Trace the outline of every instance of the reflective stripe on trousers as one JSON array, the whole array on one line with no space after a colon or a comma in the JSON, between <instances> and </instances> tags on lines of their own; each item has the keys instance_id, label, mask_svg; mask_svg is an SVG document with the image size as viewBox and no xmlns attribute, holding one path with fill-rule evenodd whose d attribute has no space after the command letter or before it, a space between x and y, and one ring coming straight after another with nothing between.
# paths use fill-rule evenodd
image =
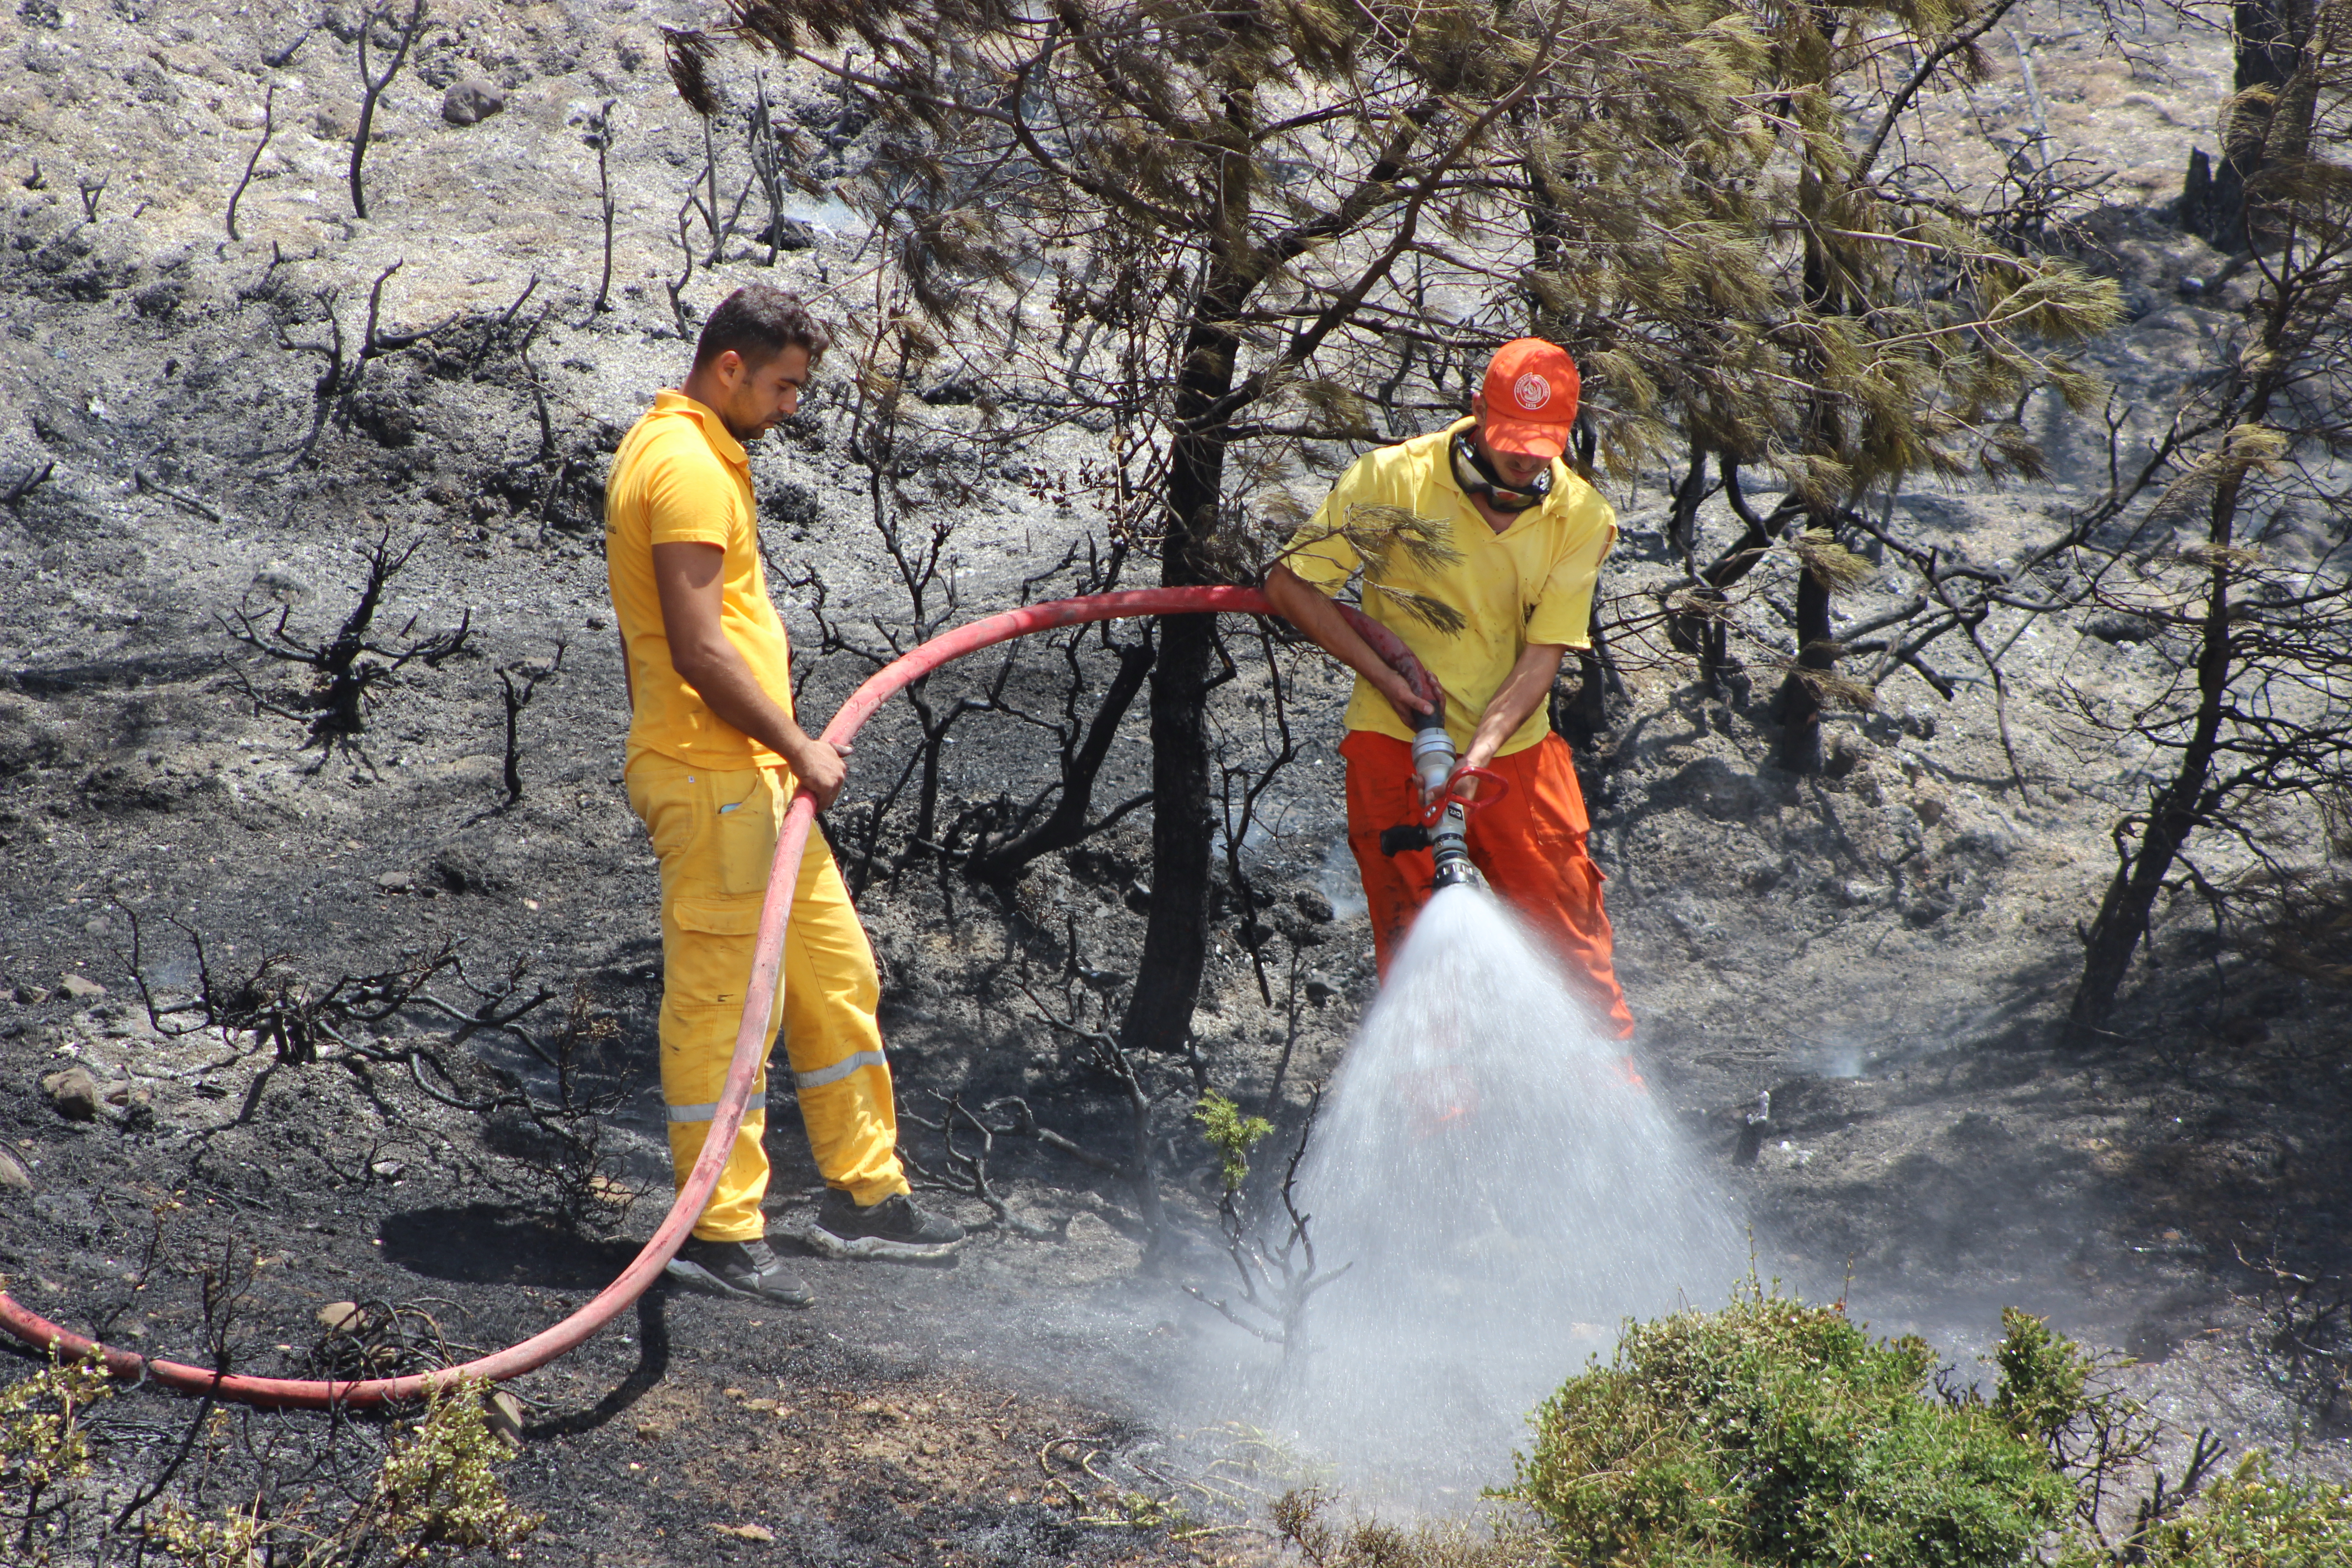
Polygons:
<instances>
[{"instance_id":1,"label":"reflective stripe on trousers","mask_svg":"<svg viewBox=\"0 0 2352 1568\"><path fill-rule=\"evenodd\" d=\"M796 1088L803 1090L815 1089L840 1082L860 1068L868 1066L887 1068L887 1060L882 1051L876 1050L861 1052L826 1068L806 1072L794 1072L793 1077Z\"/></svg>"},{"instance_id":2,"label":"reflective stripe on trousers","mask_svg":"<svg viewBox=\"0 0 2352 1568\"><path fill-rule=\"evenodd\" d=\"M713 1101L700 1104L667 1107L667 1121L672 1123L702 1123L715 1121L719 1102ZM747 1113L756 1111L764 1115L767 1098L763 1091L751 1096L746 1104Z\"/></svg>"}]
</instances>

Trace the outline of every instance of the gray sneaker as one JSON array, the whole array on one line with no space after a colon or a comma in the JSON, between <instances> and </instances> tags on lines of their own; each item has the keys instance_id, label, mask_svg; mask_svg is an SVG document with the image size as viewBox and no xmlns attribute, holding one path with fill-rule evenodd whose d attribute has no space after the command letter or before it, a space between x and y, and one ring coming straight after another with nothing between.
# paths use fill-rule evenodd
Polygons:
<instances>
[{"instance_id":1,"label":"gray sneaker","mask_svg":"<svg viewBox=\"0 0 2352 1568\"><path fill-rule=\"evenodd\" d=\"M737 1243L708 1241L690 1237L666 1268L667 1274L694 1288L715 1294L763 1300L796 1309L812 1306L814 1297L802 1281L788 1272L763 1238Z\"/></svg>"},{"instance_id":2,"label":"gray sneaker","mask_svg":"<svg viewBox=\"0 0 2352 1568\"><path fill-rule=\"evenodd\" d=\"M919 1247L938 1247L963 1240L966 1233L961 1226L944 1216L923 1210L906 1194L894 1194L868 1206L856 1205L845 1191L828 1189L818 1209L814 1226L845 1243L861 1238Z\"/></svg>"}]
</instances>

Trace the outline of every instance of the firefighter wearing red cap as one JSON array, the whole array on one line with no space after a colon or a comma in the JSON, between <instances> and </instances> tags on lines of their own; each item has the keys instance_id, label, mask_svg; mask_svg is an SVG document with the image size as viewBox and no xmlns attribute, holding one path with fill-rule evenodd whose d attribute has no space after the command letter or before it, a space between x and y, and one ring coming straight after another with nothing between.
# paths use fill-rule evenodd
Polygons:
<instances>
[{"instance_id":1,"label":"firefighter wearing red cap","mask_svg":"<svg viewBox=\"0 0 2352 1568\"><path fill-rule=\"evenodd\" d=\"M1509 342L1493 356L1467 417L1444 430L1364 455L1346 473L1268 576L1265 590L1275 607L1359 676L1345 720L1349 836L1368 898L1379 968L1383 976L1431 887L1434 869L1426 849L1382 854L1381 831L1419 818L1423 805L1405 716L1430 708L1343 618L1330 601L1360 574L1362 610L1396 633L1444 689L1445 723L1464 767L1489 769L1507 784L1469 817L1467 846L1488 883L1549 942L1605 1031L1627 1038L1634 1026L1614 973L1600 873L1585 849L1589 823L1568 745L1549 729L1548 699L1566 650L1587 646L1597 572L1617 537L1612 508L1561 461L1579 406L1579 373L1564 350L1541 339ZM1450 548L1436 552L1388 549L1370 560L1353 544L1402 510L1419 519ZM1436 600L1459 616L1458 630L1441 631L1410 606L1414 599Z\"/></svg>"}]
</instances>

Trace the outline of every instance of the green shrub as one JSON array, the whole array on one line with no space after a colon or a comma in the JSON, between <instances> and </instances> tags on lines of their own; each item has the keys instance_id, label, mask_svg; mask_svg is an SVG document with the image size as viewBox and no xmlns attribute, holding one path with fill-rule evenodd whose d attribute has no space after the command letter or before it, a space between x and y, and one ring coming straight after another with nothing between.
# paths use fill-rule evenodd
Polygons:
<instances>
[{"instance_id":1,"label":"green shrub","mask_svg":"<svg viewBox=\"0 0 2352 1568\"><path fill-rule=\"evenodd\" d=\"M2016 1435L2058 1453L2062 1437L2084 1413L2093 1395L2089 1386L2092 1365L2074 1343L2052 1333L2045 1321L2012 1307L2002 1310L2003 1338L1992 1359L2000 1374L1991 1411Z\"/></svg>"},{"instance_id":2,"label":"green shrub","mask_svg":"<svg viewBox=\"0 0 2352 1568\"><path fill-rule=\"evenodd\" d=\"M32 1542L37 1522L58 1511L66 1503L49 1500L53 1492L69 1500L74 1484L89 1475L92 1466L90 1441L82 1419L93 1405L112 1396L110 1379L101 1366L60 1361L53 1342L48 1364L0 1391L0 1539L14 1539L20 1547Z\"/></svg>"},{"instance_id":3,"label":"green shrub","mask_svg":"<svg viewBox=\"0 0 2352 1568\"><path fill-rule=\"evenodd\" d=\"M542 1520L516 1507L508 1498L494 1466L506 1457L486 1417L483 1399L487 1383L467 1383L430 1392L425 1418L388 1453L377 1480L375 1501L383 1532L399 1542L394 1561L410 1562L425 1559L433 1544L508 1551L530 1535Z\"/></svg>"},{"instance_id":4,"label":"green shrub","mask_svg":"<svg viewBox=\"0 0 2352 1568\"><path fill-rule=\"evenodd\" d=\"M145 1518L147 1538L190 1568L254 1568L264 1562L296 1568L353 1568L376 1562L379 1550L394 1564L420 1564L484 1551L512 1556L542 1521L511 1503L494 1467L509 1456L485 1415L486 1382L467 1382L432 1390L420 1417L398 1429L383 1461L372 1494L354 1507L340 1507L332 1491L310 1490L270 1501L250 1492L216 1518L206 1518L177 1500L164 1501ZM215 1412L215 1422L226 1425L226 1412Z\"/></svg>"},{"instance_id":5,"label":"green shrub","mask_svg":"<svg viewBox=\"0 0 2352 1568\"><path fill-rule=\"evenodd\" d=\"M1314 1568L1521 1568L1539 1561L1594 1568L2352 1568L2352 1487L2275 1477L2259 1451L2188 1505L2158 1485L2121 1539L2102 1537L2098 1523L2123 1501L2114 1489L2144 1470L2157 1428L2110 1374L2118 1363L2088 1355L2025 1311L2004 1310L1992 1397L1930 1384L1937 1358L1916 1336L1874 1342L1839 1310L1768 1295L1753 1282L1725 1309L1626 1325L1613 1360L1571 1379L1536 1412L1533 1455L1519 1457L1516 1485L1495 1495L1525 1506L1537 1528L1507 1513L1482 1530L1463 1522L1402 1530L1369 1521L1336 1527L1319 1493L1290 1492L1273 1510L1279 1536Z\"/></svg>"},{"instance_id":6,"label":"green shrub","mask_svg":"<svg viewBox=\"0 0 2352 1568\"><path fill-rule=\"evenodd\" d=\"M2340 1568L2352 1562L2352 1487L2273 1476L2267 1456L2258 1450L2249 1454L2231 1478L2212 1483L2193 1513L2158 1524L2139 1544L2148 1568Z\"/></svg>"},{"instance_id":7,"label":"green shrub","mask_svg":"<svg viewBox=\"0 0 2352 1568\"><path fill-rule=\"evenodd\" d=\"M110 1380L101 1366L60 1361L52 1344L49 1364L0 1391L0 1490L35 1496L47 1488L84 1477L90 1469L90 1449L80 1418L92 1405L113 1395Z\"/></svg>"},{"instance_id":8,"label":"green shrub","mask_svg":"<svg viewBox=\"0 0 2352 1568\"><path fill-rule=\"evenodd\" d=\"M1552 1530L1562 1560L1643 1568L1759 1568L1770 1564L1867 1564L1876 1568L2011 1568L2072 1513L2075 1489L2052 1467L2043 1436L2072 1372L2073 1351L2021 1313L2002 1348L2003 1384L1993 1404L1928 1396L1935 1355L1916 1336L1874 1342L1835 1309L1811 1306L1751 1289L1718 1313L1686 1312L1626 1328L1613 1361L1570 1381L1537 1412L1534 1455L1521 1458L1512 1495L1534 1508Z\"/></svg>"},{"instance_id":9,"label":"green shrub","mask_svg":"<svg viewBox=\"0 0 2352 1568\"><path fill-rule=\"evenodd\" d=\"M1212 1090L1203 1095L1192 1115L1202 1126L1204 1139L1219 1155L1223 1192L1229 1197L1236 1194L1248 1176L1248 1157L1256 1143L1273 1131L1272 1122L1261 1117L1244 1117L1236 1101Z\"/></svg>"}]
</instances>

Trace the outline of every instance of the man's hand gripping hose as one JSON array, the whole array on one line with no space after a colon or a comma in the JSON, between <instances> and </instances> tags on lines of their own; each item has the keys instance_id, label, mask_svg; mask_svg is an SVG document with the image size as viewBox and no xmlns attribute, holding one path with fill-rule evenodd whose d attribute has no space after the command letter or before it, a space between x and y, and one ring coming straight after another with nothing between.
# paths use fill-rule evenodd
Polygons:
<instances>
[{"instance_id":1,"label":"man's hand gripping hose","mask_svg":"<svg viewBox=\"0 0 2352 1568\"><path fill-rule=\"evenodd\" d=\"M1466 846L1467 816L1507 794L1508 783L1489 769L1458 765L1452 739L1445 726L1444 691L1393 631L1349 605L1338 606L1350 626L1432 707L1426 715L1398 707L1399 715L1416 731L1412 753L1425 807L1420 819L1383 829L1379 843L1383 855L1427 849L1435 858L1434 889L1465 883L1484 887L1484 879L1470 858ZM1475 795L1463 791L1466 782L1476 791Z\"/></svg>"},{"instance_id":2,"label":"man's hand gripping hose","mask_svg":"<svg viewBox=\"0 0 2352 1568\"><path fill-rule=\"evenodd\" d=\"M68 1362L96 1361L119 1381L152 1382L178 1392L265 1407L329 1408L419 1399L429 1390L467 1380L511 1378L546 1364L581 1344L636 1300L662 1274L709 1200L738 1131L750 1089L763 1062L768 1021L780 1000L782 946L814 805L806 793L795 795L779 837L758 929L753 966L730 1071L701 1152L666 1218L621 1276L578 1311L527 1341L461 1365L408 1376L350 1381L256 1377L134 1354L69 1331L0 1293L0 1328ZM820 739L845 746L882 703L907 685L951 660L1013 637L1074 625L1135 616L1212 612L1268 614L1270 607L1262 593L1235 586L1145 590L1051 602L1006 612L943 635L911 650L870 678L838 711ZM1344 612L1392 665L1412 658L1391 633L1353 611ZM1412 666L1433 696L1436 688L1416 663Z\"/></svg>"}]
</instances>

